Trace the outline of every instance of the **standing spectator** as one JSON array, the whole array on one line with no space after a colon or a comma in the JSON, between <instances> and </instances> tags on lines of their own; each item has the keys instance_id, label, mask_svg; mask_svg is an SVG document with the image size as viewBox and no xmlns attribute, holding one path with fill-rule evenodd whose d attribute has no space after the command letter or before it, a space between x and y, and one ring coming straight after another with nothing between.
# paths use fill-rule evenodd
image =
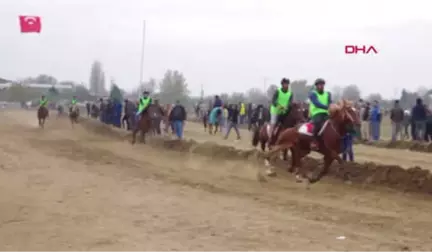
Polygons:
<instances>
[{"instance_id":1,"label":"standing spectator","mask_svg":"<svg viewBox=\"0 0 432 252\"><path fill-rule=\"evenodd\" d=\"M426 123L426 129L425 138L424 138L426 142L432 141L432 114L430 110L426 111L428 112Z\"/></svg>"},{"instance_id":2,"label":"standing spectator","mask_svg":"<svg viewBox=\"0 0 432 252\"><path fill-rule=\"evenodd\" d=\"M219 126L220 124L220 130L218 131L223 132L223 130L226 130L227 126L228 117L229 113L228 112L228 108L226 106L222 106L222 113L220 119Z\"/></svg>"},{"instance_id":3,"label":"standing spectator","mask_svg":"<svg viewBox=\"0 0 432 252\"><path fill-rule=\"evenodd\" d=\"M347 161L349 158L349 161L353 162L354 161L353 146L353 134L349 132L343 138L343 150L342 157L344 161Z\"/></svg>"},{"instance_id":4,"label":"standing spectator","mask_svg":"<svg viewBox=\"0 0 432 252\"><path fill-rule=\"evenodd\" d=\"M87 117L90 117L90 112L91 106L89 102L86 102Z\"/></svg>"},{"instance_id":5,"label":"standing spectator","mask_svg":"<svg viewBox=\"0 0 432 252\"><path fill-rule=\"evenodd\" d=\"M178 100L175 105L172 109L169 116L169 121L171 121L173 125L175 133L179 140L183 138L183 132L184 122L187 118L187 114L185 109Z\"/></svg>"},{"instance_id":6,"label":"standing spectator","mask_svg":"<svg viewBox=\"0 0 432 252\"><path fill-rule=\"evenodd\" d=\"M423 101L421 98L417 98L416 103L412 110L412 120L415 126L415 132L416 140L421 141L423 142L426 129L427 111L426 107L424 106Z\"/></svg>"},{"instance_id":7,"label":"standing spectator","mask_svg":"<svg viewBox=\"0 0 432 252\"><path fill-rule=\"evenodd\" d=\"M250 131L252 126L251 121L254 109L253 108L252 103L248 103L246 111L247 116L248 130Z\"/></svg>"},{"instance_id":8,"label":"standing spectator","mask_svg":"<svg viewBox=\"0 0 432 252\"><path fill-rule=\"evenodd\" d=\"M380 132L381 116L381 112L379 104L377 100L375 100L373 105L370 111L370 118L371 134L372 140L376 141L380 140Z\"/></svg>"},{"instance_id":9,"label":"standing spectator","mask_svg":"<svg viewBox=\"0 0 432 252\"><path fill-rule=\"evenodd\" d=\"M390 116L392 129L392 141L396 141L398 135L400 136L400 140L403 140L403 129L404 112L402 108L401 108L399 104L399 100L395 100L394 106L390 112Z\"/></svg>"},{"instance_id":10,"label":"standing spectator","mask_svg":"<svg viewBox=\"0 0 432 252\"><path fill-rule=\"evenodd\" d=\"M411 124L411 112L409 110L405 110L404 113L404 119L402 123L403 125L403 139L409 139L409 131L408 131Z\"/></svg>"},{"instance_id":11,"label":"standing spectator","mask_svg":"<svg viewBox=\"0 0 432 252\"><path fill-rule=\"evenodd\" d=\"M366 102L362 107L360 111L361 124L361 128L362 132L361 131L362 139L365 140L370 140L370 121L369 123L370 115L370 103L368 102Z\"/></svg>"},{"instance_id":12,"label":"standing spectator","mask_svg":"<svg viewBox=\"0 0 432 252\"><path fill-rule=\"evenodd\" d=\"M104 98L100 98L99 101L99 105L100 117L100 121L104 123L105 123L107 115L106 114L106 104L103 99Z\"/></svg>"},{"instance_id":13,"label":"standing spectator","mask_svg":"<svg viewBox=\"0 0 432 252\"><path fill-rule=\"evenodd\" d=\"M237 106L238 105L231 105L228 110L229 113L228 118L228 124L225 137L224 138L224 139L228 139L229 134L232 128L234 129L237 135L237 140L240 140L240 134L238 128L238 124L239 120L240 112Z\"/></svg>"},{"instance_id":14,"label":"standing spectator","mask_svg":"<svg viewBox=\"0 0 432 252\"><path fill-rule=\"evenodd\" d=\"M359 101L355 103L355 107L357 115L358 115L360 119L361 117L361 110L364 104L364 103L363 99L359 99ZM362 139L362 133L361 124L359 125L355 125L356 129L355 129L357 133L359 139Z\"/></svg>"},{"instance_id":15,"label":"standing spectator","mask_svg":"<svg viewBox=\"0 0 432 252\"><path fill-rule=\"evenodd\" d=\"M241 103L239 103L240 108L239 110L240 116L239 120L240 118L239 124L244 124L246 115L246 107L244 103L242 101Z\"/></svg>"}]
</instances>

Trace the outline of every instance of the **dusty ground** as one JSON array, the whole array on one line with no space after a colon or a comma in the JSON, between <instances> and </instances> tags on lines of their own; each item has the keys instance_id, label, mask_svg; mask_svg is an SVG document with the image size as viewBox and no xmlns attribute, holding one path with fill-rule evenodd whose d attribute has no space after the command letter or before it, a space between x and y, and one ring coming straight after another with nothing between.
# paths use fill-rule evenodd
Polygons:
<instances>
[{"instance_id":1,"label":"dusty ground","mask_svg":"<svg viewBox=\"0 0 432 252\"><path fill-rule=\"evenodd\" d=\"M432 170L432 154L428 153L397 149L389 149L363 145L354 145L355 160L358 162L372 162L382 164L398 165L406 168L416 166ZM194 122L187 122L186 135L192 137L197 140L206 141L212 141L224 144L235 146L238 148L251 148L251 133L246 130L241 129L240 131L242 138L240 141L235 141L236 137L234 130L231 133L228 140L223 140L221 134L214 136L212 136L205 132L202 125ZM313 157L320 158L323 156L317 155L312 155Z\"/></svg>"},{"instance_id":2,"label":"dusty ground","mask_svg":"<svg viewBox=\"0 0 432 252\"><path fill-rule=\"evenodd\" d=\"M430 198L381 190L363 190L339 183L334 184L325 181L308 190L284 178L276 178L269 183L260 184L255 179L256 168L247 163L218 160L155 149L147 146L131 146L128 142L91 134L80 127L72 129L66 120L50 118L44 131L36 128L35 112L6 111L0 114L0 149L0 208L0 250L400 250L404 249L431 250L432 202ZM190 124L188 135L195 137L199 135ZM336 238L340 236L345 236L344 241Z\"/></svg>"}]
</instances>

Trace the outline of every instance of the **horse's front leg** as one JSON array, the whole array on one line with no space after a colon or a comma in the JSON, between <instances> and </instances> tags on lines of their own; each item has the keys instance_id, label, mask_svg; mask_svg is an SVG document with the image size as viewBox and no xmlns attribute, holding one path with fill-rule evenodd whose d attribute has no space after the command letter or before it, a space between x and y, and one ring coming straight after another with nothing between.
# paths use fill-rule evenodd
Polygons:
<instances>
[{"instance_id":1,"label":"horse's front leg","mask_svg":"<svg viewBox=\"0 0 432 252\"><path fill-rule=\"evenodd\" d=\"M145 134L144 130L141 130L140 133L140 142L145 144L146 139L145 138Z\"/></svg>"},{"instance_id":2,"label":"horse's front leg","mask_svg":"<svg viewBox=\"0 0 432 252\"><path fill-rule=\"evenodd\" d=\"M131 144L135 144L136 140L136 135L138 131L138 129L133 129L132 136L132 140Z\"/></svg>"},{"instance_id":3,"label":"horse's front leg","mask_svg":"<svg viewBox=\"0 0 432 252\"><path fill-rule=\"evenodd\" d=\"M285 150L282 150L281 154L281 158L283 161L287 161L288 151L288 149L283 149Z\"/></svg>"},{"instance_id":4,"label":"horse's front leg","mask_svg":"<svg viewBox=\"0 0 432 252\"><path fill-rule=\"evenodd\" d=\"M340 155L335 151L331 151L331 155L333 159L337 160L337 161L341 166L344 162Z\"/></svg>"},{"instance_id":5,"label":"horse's front leg","mask_svg":"<svg viewBox=\"0 0 432 252\"><path fill-rule=\"evenodd\" d=\"M310 153L310 149L304 150L303 150L299 148L295 147L293 148L294 152L292 152L292 165L291 169L292 171L296 170L296 181L299 182L303 182L303 179L307 177L308 168L303 166L303 158Z\"/></svg>"},{"instance_id":6,"label":"horse's front leg","mask_svg":"<svg viewBox=\"0 0 432 252\"><path fill-rule=\"evenodd\" d=\"M318 182L323 176L327 175L327 174L332 163L334 159L331 152L324 155L324 164L322 169L317 172L314 172L313 175L309 177L309 182L312 183Z\"/></svg>"}]
</instances>

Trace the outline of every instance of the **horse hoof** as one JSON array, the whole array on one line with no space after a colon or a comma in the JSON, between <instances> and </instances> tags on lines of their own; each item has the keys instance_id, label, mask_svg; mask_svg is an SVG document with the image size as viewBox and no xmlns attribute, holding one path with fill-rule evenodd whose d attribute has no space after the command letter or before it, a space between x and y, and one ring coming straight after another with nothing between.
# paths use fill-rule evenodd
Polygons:
<instances>
[{"instance_id":1,"label":"horse hoof","mask_svg":"<svg viewBox=\"0 0 432 252\"><path fill-rule=\"evenodd\" d=\"M300 175L296 175L296 182L298 183L302 183L303 181L302 177Z\"/></svg>"},{"instance_id":2,"label":"horse hoof","mask_svg":"<svg viewBox=\"0 0 432 252\"><path fill-rule=\"evenodd\" d=\"M258 181L261 182L268 182L265 176L259 172L258 171L256 176Z\"/></svg>"},{"instance_id":3,"label":"horse hoof","mask_svg":"<svg viewBox=\"0 0 432 252\"><path fill-rule=\"evenodd\" d=\"M270 166L270 163L268 159L265 159L264 162L265 166L268 167Z\"/></svg>"},{"instance_id":4,"label":"horse hoof","mask_svg":"<svg viewBox=\"0 0 432 252\"><path fill-rule=\"evenodd\" d=\"M275 171L272 169L267 169L266 171L266 175L270 177L273 177L277 175Z\"/></svg>"}]
</instances>

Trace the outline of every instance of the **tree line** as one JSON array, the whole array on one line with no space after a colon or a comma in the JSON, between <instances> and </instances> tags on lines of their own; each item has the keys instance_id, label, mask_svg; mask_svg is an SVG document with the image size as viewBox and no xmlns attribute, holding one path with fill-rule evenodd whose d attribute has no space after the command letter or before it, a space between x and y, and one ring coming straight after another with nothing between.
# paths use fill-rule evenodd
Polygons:
<instances>
[{"instance_id":1,"label":"tree line","mask_svg":"<svg viewBox=\"0 0 432 252\"><path fill-rule=\"evenodd\" d=\"M186 77L181 71L177 70L168 69L159 81L154 78L150 78L137 86L134 90L127 92L121 89L119 85L113 80L111 80L109 91L105 88L106 82L105 73L103 69L103 64L99 61L94 61L91 66L88 87L81 83L66 80L62 81L57 80L54 76L47 74L41 74L35 77L29 77L18 80L18 84L6 89L0 90L0 100L7 101L25 101L37 99L42 95L46 95L52 100L70 99L75 94L79 99L89 101L108 96L120 102L126 97L136 99L145 90L150 91L155 99L159 99L161 103L173 103L178 100L184 104L195 104L200 101L203 102L209 102L213 100L213 95L205 95L205 89L201 90L201 95L198 97L191 96ZM250 88L244 92L222 93L218 94L224 102L231 103L237 103L242 102L268 105L273 94L280 85L271 85L265 90L258 88ZM378 100L384 107L389 107L393 105L393 100L384 99L379 93L373 93L365 97L362 96L361 89L356 85L352 84L344 87L336 86L331 91L334 100L345 99L356 101L362 98L368 101ZM422 87L415 92L403 89L399 98L401 106L407 108L413 105L417 98L422 98L428 104L432 103L430 96L432 90ZM314 87L305 80L293 80L290 85L295 101L306 101L309 93ZM24 85L28 83L45 84L51 84L53 88L45 89L29 88ZM54 87L63 85L72 85L73 89L57 89Z\"/></svg>"}]
</instances>

